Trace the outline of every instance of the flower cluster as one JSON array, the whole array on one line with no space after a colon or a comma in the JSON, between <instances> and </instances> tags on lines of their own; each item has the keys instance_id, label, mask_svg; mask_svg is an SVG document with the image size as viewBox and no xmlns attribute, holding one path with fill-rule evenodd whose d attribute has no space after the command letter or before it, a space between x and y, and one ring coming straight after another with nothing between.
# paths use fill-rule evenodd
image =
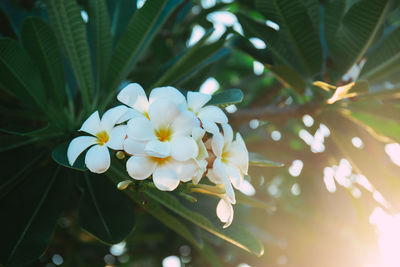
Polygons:
<instances>
[{"instance_id":1,"label":"flower cluster","mask_svg":"<svg viewBox=\"0 0 400 267\"><path fill-rule=\"evenodd\" d=\"M96 110L83 124L80 130L92 136L79 136L72 140L68 148L67 157L72 166L80 154L87 149L85 163L88 169L95 173L103 173L110 167L110 156L109 149L126 153L129 157L126 163L126 169L130 177L136 180L143 180L151 177L154 184L159 190L171 191L177 188L180 182L191 182L197 185L205 175L223 191L218 195L221 199L217 207L217 214L220 220L225 223L225 228L231 224L233 217L233 211L232 204L236 203L233 187L239 189L248 170L248 152L241 136L238 132L235 138L226 116L220 108L207 104L212 96L198 92L188 92L187 98L178 90L172 87L162 87L153 89L148 99L141 85L133 82L122 89L117 98L123 105L112 108L105 112L101 118Z\"/></svg>"}]
</instances>

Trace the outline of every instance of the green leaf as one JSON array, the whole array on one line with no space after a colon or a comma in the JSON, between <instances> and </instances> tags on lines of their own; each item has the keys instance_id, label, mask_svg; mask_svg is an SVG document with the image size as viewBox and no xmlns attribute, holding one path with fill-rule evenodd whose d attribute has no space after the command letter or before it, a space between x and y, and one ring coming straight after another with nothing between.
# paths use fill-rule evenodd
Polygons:
<instances>
[{"instance_id":1,"label":"green leaf","mask_svg":"<svg viewBox=\"0 0 400 267\"><path fill-rule=\"evenodd\" d=\"M396 71L400 70L400 28L397 28L386 37L382 42L372 53L367 56L367 61L360 74L360 79L366 79L370 81L375 81L383 78L387 76Z\"/></svg>"},{"instance_id":2,"label":"green leaf","mask_svg":"<svg viewBox=\"0 0 400 267\"><path fill-rule=\"evenodd\" d=\"M353 111L347 115L354 119L352 120L360 126L365 129L373 136L377 139L383 142L400 142L400 126L398 122L394 120L372 114L361 112L357 112Z\"/></svg>"},{"instance_id":3,"label":"green leaf","mask_svg":"<svg viewBox=\"0 0 400 267\"><path fill-rule=\"evenodd\" d=\"M45 109L46 97L44 89L38 73L29 56L23 48L14 40L7 38L0 38L0 86L6 89L17 96L22 103L27 104L34 105L43 110Z\"/></svg>"},{"instance_id":4,"label":"green leaf","mask_svg":"<svg viewBox=\"0 0 400 267\"><path fill-rule=\"evenodd\" d=\"M10 150L24 146L35 142L36 140L32 138L27 138L22 136L10 135L0 135L0 152L2 152Z\"/></svg>"},{"instance_id":5,"label":"green leaf","mask_svg":"<svg viewBox=\"0 0 400 267\"><path fill-rule=\"evenodd\" d=\"M358 62L370 47L375 39L382 25L391 6L391 0L361 0L353 5L344 16L339 26L337 22L333 22L335 26L329 26L330 31L336 27L337 30L334 36L330 32L330 37L326 39L328 47L331 54L331 58L334 62L334 66L333 68L336 73L331 80L335 80L340 77L350 69L354 64ZM340 15L341 14L336 14L336 21Z\"/></svg>"},{"instance_id":6,"label":"green leaf","mask_svg":"<svg viewBox=\"0 0 400 267\"><path fill-rule=\"evenodd\" d=\"M58 47L56 38L52 29L46 22L39 18L35 17L30 17L24 21L21 27L21 41L24 47L29 53L33 61L38 69L48 96L50 101L55 104L55 107L60 109L64 107L66 100L66 83L64 69L60 51Z\"/></svg>"},{"instance_id":7,"label":"green leaf","mask_svg":"<svg viewBox=\"0 0 400 267\"><path fill-rule=\"evenodd\" d=\"M268 51L269 50L273 56L273 62L276 64L281 64L291 66L295 68L300 65L290 61L296 57L289 55L291 53L287 51L287 47L279 40L278 31L267 26L263 22L255 20L247 15L238 12L237 17L243 28L245 34L248 38L252 37L256 37L263 40L269 47ZM266 61L260 61L264 63L272 64L272 62ZM266 56L267 60L271 56ZM243 51L249 51L248 47L247 49Z\"/></svg>"},{"instance_id":8,"label":"green leaf","mask_svg":"<svg viewBox=\"0 0 400 267\"><path fill-rule=\"evenodd\" d=\"M306 82L301 75L300 75L294 70L289 66L281 65L267 65L266 67L270 70L281 83L286 87L294 89L296 92L302 95L304 92L306 88Z\"/></svg>"},{"instance_id":9,"label":"green leaf","mask_svg":"<svg viewBox=\"0 0 400 267\"><path fill-rule=\"evenodd\" d=\"M89 20L89 25L91 29L91 33L93 37L94 51L94 59L96 68L96 79L97 93L100 94L100 89L103 90L105 86L106 72L111 58L112 50L111 24L105 0L89 0L88 2L89 6L88 10Z\"/></svg>"},{"instance_id":10,"label":"green leaf","mask_svg":"<svg viewBox=\"0 0 400 267\"><path fill-rule=\"evenodd\" d=\"M239 89L228 89L230 90L225 90L212 96L212 99L206 104L211 105L216 105L221 107L225 107L234 104L240 103L243 99L243 94L241 90Z\"/></svg>"},{"instance_id":11,"label":"green leaf","mask_svg":"<svg viewBox=\"0 0 400 267\"><path fill-rule=\"evenodd\" d=\"M274 211L276 210L276 206L272 204L256 199L252 197L247 196L239 192L236 192L235 198L236 198L237 203L246 205L251 207L263 209L269 211Z\"/></svg>"},{"instance_id":12,"label":"green leaf","mask_svg":"<svg viewBox=\"0 0 400 267\"><path fill-rule=\"evenodd\" d=\"M52 137L56 136L63 135L63 133L49 124L41 128L33 130L29 130L24 127L23 129L20 125L10 126L6 127L8 128L0 128L0 131L8 134L21 136L28 137Z\"/></svg>"},{"instance_id":13,"label":"green leaf","mask_svg":"<svg viewBox=\"0 0 400 267\"><path fill-rule=\"evenodd\" d=\"M181 222L178 218L169 213L156 201L150 198L144 198L143 194L137 191L123 190L127 195L138 204L147 212L171 229L180 235L191 243L195 246L200 248L203 244L198 242L198 238L195 237L188 228L185 223ZM116 184L125 179L130 179L126 172L122 171L116 167L116 164L112 164L108 172L106 173L112 181Z\"/></svg>"},{"instance_id":14,"label":"green leaf","mask_svg":"<svg viewBox=\"0 0 400 267\"><path fill-rule=\"evenodd\" d=\"M81 17L81 10L75 0L45 0L47 11L51 24L54 29L59 43L62 47L73 72L82 96L82 100L87 109L91 109L90 105L92 101L94 90L94 83L91 60L87 35L86 26Z\"/></svg>"},{"instance_id":15,"label":"green leaf","mask_svg":"<svg viewBox=\"0 0 400 267\"><path fill-rule=\"evenodd\" d=\"M32 173L30 177L22 184L17 187L3 199L0 204L0 208L2 211L2 217L7 219L3 220L0 232L2 239L0 247L0 262L6 266L23 266L34 261L43 253L47 246L58 218L63 210L67 200L71 183L69 177L65 177L61 174L60 169L53 170L51 176L47 168Z\"/></svg>"},{"instance_id":16,"label":"green leaf","mask_svg":"<svg viewBox=\"0 0 400 267\"><path fill-rule=\"evenodd\" d=\"M272 161L267 159L262 155L257 153L250 152L249 155L249 164L250 166L269 167L283 167L284 165L283 163L277 162Z\"/></svg>"},{"instance_id":17,"label":"green leaf","mask_svg":"<svg viewBox=\"0 0 400 267\"><path fill-rule=\"evenodd\" d=\"M164 74L153 87L157 87L162 86L179 84L189 78L203 68L227 55L229 52L229 48L223 48L225 41L225 35L219 40L211 44L205 45L205 42L209 37L212 32L209 32L197 43L192 47L188 48L185 52L173 60L174 64L168 68L168 69Z\"/></svg>"},{"instance_id":18,"label":"green leaf","mask_svg":"<svg viewBox=\"0 0 400 267\"><path fill-rule=\"evenodd\" d=\"M158 189L146 188L145 194L157 201L161 204L184 218L215 235L241 248L258 256L263 255L264 249L260 241L253 236L247 231L243 227L239 227L231 226L226 229L219 228L212 224L209 219L196 212L192 211L181 204L173 195L168 192L159 191Z\"/></svg>"},{"instance_id":19,"label":"green leaf","mask_svg":"<svg viewBox=\"0 0 400 267\"><path fill-rule=\"evenodd\" d=\"M69 144L70 143L66 142L59 145L53 150L52 155L53 160L57 163L65 167L66 167L81 171L86 171L87 169L84 162L84 154L86 153L83 153L78 157L73 166L70 165L68 161L67 155L67 151Z\"/></svg>"},{"instance_id":20,"label":"green leaf","mask_svg":"<svg viewBox=\"0 0 400 267\"><path fill-rule=\"evenodd\" d=\"M111 183L105 176L92 174L85 174L85 190L80 205L78 217L79 223L82 228L91 234L104 242L111 244L119 243L127 237L133 230L136 224L136 221L132 206L130 202L123 193L117 190L116 186Z\"/></svg>"},{"instance_id":21,"label":"green leaf","mask_svg":"<svg viewBox=\"0 0 400 267\"><path fill-rule=\"evenodd\" d=\"M126 30L119 41L112 56L109 70L108 72L107 87L112 93L111 98L115 92L116 94L116 89L119 85L126 77L129 72L138 59L172 11L181 3L181 0L155 0L146 2L143 7L136 12L129 23Z\"/></svg>"},{"instance_id":22,"label":"green leaf","mask_svg":"<svg viewBox=\"0 0 400 267\"><path fill-rule=\"evenodd\" d=\"M265 17L277 23L280 27L278 34L280 38L285 40L287 45L295 55L300 65L304 69L306 76L311 77L320 72L322 64L322 47L320 42L318 29L314 29L313 23L310 18L308 11L302 1L298 0L256 0L256 6ZM303 72L303 70L295 68L296 71Z\"/></svg>"},{"instance_id":23,"label":"green leaf","mask_svg":"<svg viewBox=\"0 0 400 267\"><path fill-rule=\"evenodd\" d=\"M112 14L111 18L112 18L111 30L113 37L114 35L114 40L118 41L121 35L124 31L129 23L130 19L135 12L137 8L137 0L121 0L117 1L113 0L108 0L109 8Z\"/></svg>"}]
</instances>

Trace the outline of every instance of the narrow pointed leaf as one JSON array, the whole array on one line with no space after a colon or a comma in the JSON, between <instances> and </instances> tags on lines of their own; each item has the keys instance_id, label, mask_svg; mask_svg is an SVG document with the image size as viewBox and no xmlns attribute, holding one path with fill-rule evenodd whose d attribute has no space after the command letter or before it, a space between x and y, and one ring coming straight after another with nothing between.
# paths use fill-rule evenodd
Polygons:
<instances>
[{"instance_id":1,"label":"narrow pointed leaf","mask_svg":"<svg viewBox=\"0 0 400 267\"><path fill-rule=\"evenodd\" d=\"M283 167L284 165L283 163L277 162L272 161L267 159L262 155L257 153L250 152L249 155L249 164L250 166L269 167Z\"/></svg>"},{"instance_id":2,"label":"narrow pointed leaf","mask_svg":"<svg viewBox=\"0 0 400 267\"><path fill-rule=\"evenodd\" d=\"M111 183L104 175L85 174L85 189L79 210L78 218L80 226L88 232L104 242L111 244L115 244L124 240L133 230L136 224L136 221L132 206L126 196L121 192L117 190L116 186Z\"/></svg>"},{"instance_id":3,"label":"narrow pointed leaf","mask_svg":"<svg viewBox=\"0 0 400 267\"><path fill-rule=\"evenodd\" d=\"M173 10L181 3L181 0L155 0L146 2L143 7L136 12L130 21L125 31L119 41L112 56L107 78L107 84L108 90L112 90L112 94L116 94L116 89L126 76L145 49L151 41L157 32Z\"/></svg>"},{"instance_id":4,"label":"narrow pointed leaf","mask_svg":"<svg viewBox=\"0 0 400 267\"><path fill-rule=\"evenodd\" d=\"M184 81L189 78L203 68L214 62L219 59L223 58L225 56L229 53L229 48L223 48L225 40L225 36L216 42L211 44L204 45L204 41L208 39L209 35L206 35L205 37L192 47L188 48L182 55L178 56L178 58L173 60L175 63L171 66L169 66L168 70L162 76L154 86L155 87L170 85L175 85L180 83Z\"/></svg>"},{"instance_id":5,"label":"narrow pointed leaf","mask_svg":"<svg viewBox=\"0 0 400 267\"><path fill-rule=\"evenodd\" d=\"M67 154L67 150L69 145L70 144L66 142L59 145L52 151L52 157L55 162L65 167L70 168L81 171L86 171L87 169L84 162L84 158L85 152L84 152L78 157L73 166L70 165L68 161Z\"/></svg>"},{"instance_id":6,"label":"narrow pointed leaf","mask_svg":"<svg viewBox=\"0 0 400 267\"><path fill-rule=\"evenodd\" d=\"M322 64L322 48L318 30L314 29L313 23L305 6L300 0L256 0L256 6L265 17L275 22L280 26L279 32L279 37L286 40L287 44L295 55L300 64L304 69L306 76L311 77L319 72ZM300 70L302 69L296 70L300 72L304 70Z\"/></svg>"},{"instance_id":7,"label":"narrow pointed leaf","mask_svg":"<svg viewBox=\"0 0 400 267\"><path fill-rule=\"evenodd\" d=\"M33 105L43 110L46 102L46 95L38 72L26 51L21 47L17 41L7 38L0 38L0 84L1 86L17 96L23 104Z\"/></svg>"},{"instance_id":8,"label":"narrow pointed leaf","mask_svg":"<svg viewBox=\"0 0 400 267\"><path fill-rule=\"evenodd\" d=\"M94 89L94 83L91 60L86 27L81 16L81 10L76 1L77 0L46 0L45 2L48 15L52 26L56 34L59 43L62 47L65 55L70 65L78 85L84 103L88 109L92 100Z\"/></svg>"},{"instance_id":9,"label":"narrow pointed leaf","mask_svg":"<svg viewBox=\"0 0 400 267\"><path fill-rule=\"evenodd\" d=\"M225 107L233 104L237 104L241 102L243 99L243 94L241 90L239 89L228 89L230 90L225 90L219 93L212 96L212 99L206 104L213 105L217 105L221 107Z\"/></svg>"},{"instance_id":10,"label":"narrow pointed leaf","mask_svg":"<svg viewBox=\"0 0 400 267\"><path fill-rule=\"evenodd\" d=\"M369 80L370 81L375 81L383 78L387 76L396 71L400 70L400 28L397 28L386 37L382 42L372 53L368 55L366 64L365 64L360 75L360 78Z\"/></svg>"},{"instance_id":11,"label":"narrow pointed leaf","mask_svg":"<svg viewBox=\"0 0 400 267\"><path fill-rule=\"evenodd\" d=\"M61 53L58 46L56 38L52 29L44 20L36 17L30 17L25 20L21 28L21 41L24 47L29 53L32 59L39 71L50 102L54 103L56 108L63 108L66 101L66 83L63 62L62 63Z\"/></svg>"},{"instance_id":12,"label":"narrow pointed leaf","mask_svg":"<svg viewBox=\"0 0 400 267\"><path fill-rule=\"evenodd\" d=\"M3 221L0 234L2 238L0 253L0 262L6 266L24 266L32 262L36 259L43 253L47 246L57 221L67 201L70 187L70 179L61 175L60 169L51 172L47 169L39 171L33 172L31 176L22 184L17 187L1 201L2 216L8 219Z\"/></svg>"},{"instance_id":13,"label":"narrow pointed leaf","mask_svg":"<svg viewBox=\"0 0 400 267\"><path fill-rule=\"evenodd\" d=\"M104 90L107 69L111 58L112 51L112 47L111 24L110 19L107 8L106 0L89 0L89 5L88 14L90 18L89 20L89 24L91 31L94 47L94 59L96 68L96 86L98 94L100 89Z\"/></svg>"}]
</instances>

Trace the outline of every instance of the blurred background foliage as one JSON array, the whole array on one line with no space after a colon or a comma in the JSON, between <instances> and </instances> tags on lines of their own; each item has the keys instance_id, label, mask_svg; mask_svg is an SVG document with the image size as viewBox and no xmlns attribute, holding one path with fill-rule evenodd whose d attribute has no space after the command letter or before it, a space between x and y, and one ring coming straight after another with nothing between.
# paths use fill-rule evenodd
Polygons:
<instances>
[{"instance_id":1,"label":"blurred background foliage","mask_svg":"<svg viewBox=\"0 0 400 267\"><path fill-rule=\"evenodd\" d=\"M6 266L112 266L282 266L361 266L399 266L400 260L394 248L400 246L400 223L398 217L400 205L400 125L400 22L399 1L393 0L220 0L140 0L1 0L0 5L0 112L2 177L0 186L1 238L0 263ZM60 162L63 146L53 149L71 138L85 117L98 107L101 111L113 104L117 89L130 81L138 82L148 89L162 85L172 85L182 90L193 90L213 94L237 88L244 92L243 102L235 105L223 100L232 126L245 136L248 149L285 166L280 168L251 167L248 178L256 192L252 199L245 198L236 206L234 223L228 231L222 231L215 215L216 200L201 196L193 203L184 198L185 194L155 195L150 189L140 188L126 194L119 192L106 176L85 174L56 165L50 155ZM110 180L117 183L118 172L110 170ZM264 255L261 247L253 236L260 240L264 247ZM254 193L250 187L242 189L249 194ZM206 215L199 219L193 213Z\"/></svg>"}]
</instances>

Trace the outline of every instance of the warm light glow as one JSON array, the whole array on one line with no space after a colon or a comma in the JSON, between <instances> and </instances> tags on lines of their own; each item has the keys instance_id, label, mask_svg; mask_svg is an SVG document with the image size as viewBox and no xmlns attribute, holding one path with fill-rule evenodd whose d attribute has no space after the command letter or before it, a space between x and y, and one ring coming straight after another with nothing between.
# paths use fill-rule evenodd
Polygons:
<instances>
[{"instance_id":1,"label":"warm light glow","mask_svg":"<svg viewBox=\"0 0 400 267\"><path fill-rule=\"evenodd\" d=\"M399 251L400 245L400 214L391 215L386 212L380 207L376 207L371 214L369 219L371 224L376 225L378 238L378 243L384 267L400 267L400 255Z\"/></svg>"}]
</instances>

